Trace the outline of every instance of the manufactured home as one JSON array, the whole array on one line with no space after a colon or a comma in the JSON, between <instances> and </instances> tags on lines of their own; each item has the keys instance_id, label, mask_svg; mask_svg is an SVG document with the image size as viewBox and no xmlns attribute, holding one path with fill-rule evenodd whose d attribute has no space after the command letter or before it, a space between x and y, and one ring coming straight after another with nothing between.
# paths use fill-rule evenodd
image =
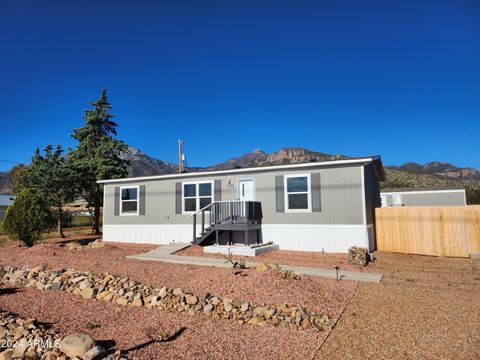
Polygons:
<instances>
[{"instance_id":1,"label":"manufactured home","mask_svg":"<svg viewBox=\"0 0 480 360\"><path fill-rule=\"evenodd\" d=\"M406 188L404 189L388 189L382 190L380 194L381 196L382 207L393 206L466 206L466 196L465 189L449 189L441 188L437 189L427 188Z\"/></svg>"},{"instance_id":2,"label":"manufactured home","mask_svg":"<svg viewBox=\"0 0 480 360\"><path fill-rule=\"evenodd\" d=\"M162 244L177 242L195 242L201 244L244 244L273 243L283 250L345 252L353 245L365 247L373 252L375 246L374 209L381 206L379 181L384 181L385 174L380 156L362 158L215 171L186 173L99 181L104 187L103 234L104 241Z\"/></svg>"}]
</instances>

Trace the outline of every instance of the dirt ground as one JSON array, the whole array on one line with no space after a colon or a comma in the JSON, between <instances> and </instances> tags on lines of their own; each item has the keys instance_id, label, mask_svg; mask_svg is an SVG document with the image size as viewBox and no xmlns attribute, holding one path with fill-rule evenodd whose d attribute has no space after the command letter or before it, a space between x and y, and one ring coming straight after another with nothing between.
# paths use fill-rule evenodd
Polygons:
<instances>
[{"instance_id":1,"label":"dirt ground","mask_svg":"<svg viewBox=\"0 0 480 360\"><path fill-rule=\"evenodd\" d=\"M356 293L339 322L317 354L316 359L357 359L361 358L388 359L480 359L480 262L474 263L468 259L444 258L400 254L378 253L376 262L368 266L369 271L383 273L384 277L381 284L359 284Z\"/></svg>"}]
</instances>

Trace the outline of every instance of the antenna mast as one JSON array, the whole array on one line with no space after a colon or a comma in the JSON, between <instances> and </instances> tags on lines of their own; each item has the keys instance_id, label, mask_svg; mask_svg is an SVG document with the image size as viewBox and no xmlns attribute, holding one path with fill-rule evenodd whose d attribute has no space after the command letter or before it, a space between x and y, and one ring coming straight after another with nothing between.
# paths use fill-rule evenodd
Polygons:
<instances>
[{"instance_id":1,"label":"antenna mast","mask_svg":"<svg viewBox=\"0 0 480 360\"><path fill-rule=\"evenodd\" d=\"M185 156L183 152L183 146L184 142L183 141L179 139L178 142L178 165L179 173L182 173L184 170L184 164Z\"/></svg>"}]
</instances>

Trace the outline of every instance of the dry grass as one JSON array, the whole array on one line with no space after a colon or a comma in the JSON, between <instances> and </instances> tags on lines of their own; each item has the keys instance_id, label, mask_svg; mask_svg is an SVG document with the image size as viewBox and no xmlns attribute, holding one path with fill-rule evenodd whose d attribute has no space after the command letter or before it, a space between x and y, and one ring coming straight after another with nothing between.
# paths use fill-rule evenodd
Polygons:
<instances>
[{"instance_id":1,"label":"dry grass","mask_svg":"<svg viewBox=\"0 0 480 360\"><path fill-rule=\"evenodd\" d=\"M64 233L67 239L72 239L80 237L90 237L88 236L97 237L91 235L91 227L89 226L77 227L64 228ZM53 228L46 231L42 234L42 237L38 243L50 242L53 240L58 240L58 233L56 228ZM0 246L4 244L12 241L8 235L0 233Z\"/></svg>"},{"instance_id":2,"label":"dry grass","mask_svg":"<svg viewBox=\"0 0 480 360\"><path fill-rule=\"evenodd\" d=\"M368 268L370 271L383 273L385 277L380 285L370 284L359 284L357 291L338 324L317 355L317 359L355 359L360 358L391 359L480 359L480 263L475 267L469 259L439 258L423 256L385 253L377 253L378 260Z\"/></svg>"}]
</instances>

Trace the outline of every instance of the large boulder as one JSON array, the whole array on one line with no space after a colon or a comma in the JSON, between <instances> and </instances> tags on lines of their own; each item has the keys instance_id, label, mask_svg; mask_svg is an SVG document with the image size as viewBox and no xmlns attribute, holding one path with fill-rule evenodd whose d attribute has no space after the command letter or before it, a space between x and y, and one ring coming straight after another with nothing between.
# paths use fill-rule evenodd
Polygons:
<instances>
[{"instance_id":1,"label":"large boulder","mask_svg":"<svg viewBox=\"0 0 480 360\"><path fill-rule=\"evenodd\" d=\"M91 349L95 346L95 342L89 335L84 334L76 333L78 334L73 334L65 336L62 340L59 347L60 351L66 354L69 358L81 357Z\"/></svg>"}]
</instances>

